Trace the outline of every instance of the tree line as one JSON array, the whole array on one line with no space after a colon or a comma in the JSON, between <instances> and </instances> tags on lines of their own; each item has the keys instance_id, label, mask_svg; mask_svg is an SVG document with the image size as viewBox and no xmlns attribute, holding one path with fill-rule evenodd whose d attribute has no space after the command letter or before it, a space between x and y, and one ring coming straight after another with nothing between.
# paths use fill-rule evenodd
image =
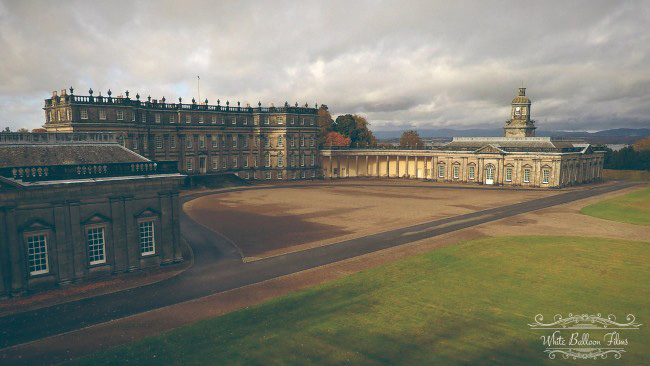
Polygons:
<instances>
[{"instance_id":1,"label":"tree line","mask_svg":"<svg viewBox=\"0 0 650 366\"><path fill-rule=\"evenodd\" d=\"M365 147L376 146L377 141L373 134L369 129L370 124L365 117L357 114L347 114L339 116L334 120L326 107L321 107L319 110L318 124L320 128L319 139L319 145L323 146L358 147Z\"/></svg>"},{"instance_id":2,"label":"tree line","mask_svg":"<svg viewBox=\"0 0 650 366\"><path fill-rule=\"evenodd\" d=\"M607 148L605 156L604 165L604 169L625 170L643 170L650 171L650 137L643 138L631 146L628 146L616 151Z\"/></svg>"}]
</instances>

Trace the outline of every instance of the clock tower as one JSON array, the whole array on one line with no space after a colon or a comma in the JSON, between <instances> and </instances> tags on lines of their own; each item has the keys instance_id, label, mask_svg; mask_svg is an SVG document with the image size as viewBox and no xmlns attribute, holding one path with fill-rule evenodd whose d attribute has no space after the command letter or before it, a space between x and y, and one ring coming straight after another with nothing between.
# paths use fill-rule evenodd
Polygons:
<instances>
[{"instance_id":1,"label":"clock tower","mask_svg":"<svg viewBox=\"0 0 650 366\"><path fill-rule=\"evenodd\" d=\"M507 121L504 130L504 137L534 137L536 128L534 125L534 121L530 119L530 111L531 101L525 94L526 88L522 87L519 90L518 95L512 100L511 107L511 119Z\"/></svg>"}]
</instances>

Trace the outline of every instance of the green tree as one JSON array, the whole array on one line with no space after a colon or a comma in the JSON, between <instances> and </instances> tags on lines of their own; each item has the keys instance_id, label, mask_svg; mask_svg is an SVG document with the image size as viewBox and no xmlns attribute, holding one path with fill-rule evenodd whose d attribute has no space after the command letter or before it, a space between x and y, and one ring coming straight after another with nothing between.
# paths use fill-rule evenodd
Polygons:
<instances>
[{"instance_id":1,"label":"green tree","mask_svg":"<svg viewBox=\"0 0 650 366\"><path fill-rule=\"evenodd\" d=\"M341 115L336 118L336 120L332 126L332 130L350 138L352 142L356 142L352 136L355 135L356 127L356 122L354 118L350 113L345 115Z\"/></svg>"},{"instance_id":2,"label":"green tree","mask_svg":"<svg viewBox=\"0 0 650 366\"><path fill-rule=\"evenodd\" d=\"M376 139L373 134L368 127L370 124L364 116L356 114L352 116L354 117L356 124L356 134L354 137L354 143L360 146L371 146L377 143Z\"/></svg>"},{"instance_id":3,"label":"green tree","mask_svg":"<svg viewBox=\"0 0 650 366\"><path fill-rule=\"evenodd\" d=\"M413 130L408 130L410 131L404 131L401 136L400 139L400 146L404 146L424 148L424 143L420 137L417 131Z\"/></svg>"}]
</instances>

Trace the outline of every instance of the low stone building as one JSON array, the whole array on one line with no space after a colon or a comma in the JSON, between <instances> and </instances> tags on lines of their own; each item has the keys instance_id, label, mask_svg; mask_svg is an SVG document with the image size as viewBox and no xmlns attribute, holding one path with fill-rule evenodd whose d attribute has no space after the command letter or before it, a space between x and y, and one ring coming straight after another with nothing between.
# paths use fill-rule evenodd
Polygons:
<instances>
[{"instance_id":1,"label":"low stone building","mask_svg":"<svg viewBox=\"0 0 650 366\"><path fill-rule=\"evenodd\" d=\"M119 145L111 134L103 133L78 134L74 133L1 133L0 138L0 296L9 296L62 284L91 280L103 276L182 261L180 238L178 189L185 176L178 174L176 163L160 163L153 162Z\"/></svg>"},{"instance_id":2,"label":"low stone building","mask_svg":"<svg viewBox=\"0 0 650 366\"><path fill-rule=\"evenodd\" d=\"M400 147L386 149L327 149L321 151L323 171L323 176L329 178L364 177L392 177L429 179L435 181L535 187L546 188L556 188L602 180L604 152L581 140L544 137L535 137L535 124L530 118L531 102L525 94L525 88L520 88L518 95L512 100L511 117L504 126L504 137L458 137L443 146L426 149L411 149Z\"/></svg>"}]
</instances>

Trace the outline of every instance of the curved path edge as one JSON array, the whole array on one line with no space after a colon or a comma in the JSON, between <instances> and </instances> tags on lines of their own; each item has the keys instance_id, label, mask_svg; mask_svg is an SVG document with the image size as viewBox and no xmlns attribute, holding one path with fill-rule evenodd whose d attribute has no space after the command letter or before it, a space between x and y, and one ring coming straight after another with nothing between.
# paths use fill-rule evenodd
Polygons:
<instances>
[{"instance_id":1,"label":"curved path edge","mask_svg":"<svg viewBox=\"0 0 650 366\"><path fill-rule=\"evenodd\" d=\"M561 193L556 195L456 216L344 241L324 246L244 263L237 250L226 240L193 220L184 211L181 215L181 229L185 238L191 245L194 255L194 265L184 272L172 278L148 285L127 290L70 302L7 316L0 318L0 361L4 349L10 348L48 337L65 333L159 308L207 296L362 255L512 216L631 187L639 183L619 182L615 184ZM200 196L252 189L290 188L295 185L238 188L227 190L203 192L182 197L183 204Z\"/></svg>"}]
</instances>

